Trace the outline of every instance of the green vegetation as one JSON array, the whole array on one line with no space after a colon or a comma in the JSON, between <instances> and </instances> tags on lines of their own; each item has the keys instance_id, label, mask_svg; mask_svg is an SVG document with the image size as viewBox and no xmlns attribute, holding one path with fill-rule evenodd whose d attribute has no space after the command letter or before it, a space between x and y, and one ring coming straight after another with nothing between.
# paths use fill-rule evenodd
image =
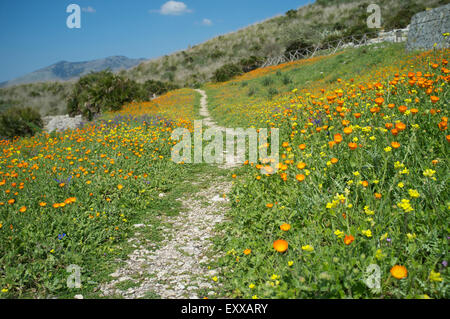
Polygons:
<instances>
[{"instance_id":1,"label":"green vegetation","mask_svg":"<svg viewBox=\"0 0 450 319\"><path fill-rule=\"evenodd\" d=\"M11 107L7 109L0 113L0 137L4 137L11 138L22 136L31 136L42 129L43 123L40 114L35 110L31 108L27 107L23 108L15 107Z\"/></svg>"}]
</instances>

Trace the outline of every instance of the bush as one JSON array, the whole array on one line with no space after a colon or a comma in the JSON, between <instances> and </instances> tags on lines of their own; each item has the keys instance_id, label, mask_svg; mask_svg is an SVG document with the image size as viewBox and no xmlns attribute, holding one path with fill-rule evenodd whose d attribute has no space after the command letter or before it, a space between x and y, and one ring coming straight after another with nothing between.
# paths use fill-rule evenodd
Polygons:
<instances>
[{"instance_id":1,"label":"bush","mask_svg":"<svg viewBox=\"0 0 450 319\"><path fill-rule=\"evenodd\" d=\"M243 72L249 72L257 68L264 63L264 58L256 56L250 56L249 58L245 58L240 61L239 63Z\"/></svg>"},{"instance_id":2,"label":"bush","mask_svg":"<svg viewBox=\"0 0 450 319\"><path fill-rule=\"evenodd\" d=\"M144 83L142 88L143 92L141 98L145 99L145 94L146 94L151 97L153 94L160 95L161 95L169 91L174 90L179 88L177 85L170 82L166 82L151 80L149 80Z\"/></svg>"},{"instance_id":3,"label":"bush","mask_svg":"<svg viewBox=\"0 0 450 319\"><path fill-rule=\"evenodd\" d=\"M224 82L229 80L238 75L242 74L243 72L242 68L239 65L235 64L226 64L220 68L215 71L213 78L214 81L219 82Z\"/></svg>"},{"instance_id":4,"label":"bush","mask_svg":"<svg viewBox=\"0 0 450 319\"><path fill-rule=\"evenodd\" d=\"M0 137L13 138L17 136L32 136L43 128L43 122L41 117L38 111L29 107L24 108L18 107L11 107L1 113L0 114Z\"/></svg>"},{"instance_id":5,"label":"bush","mask_svg":"<svg viewBox=\"0 0 450 319\"><path fill-rule=\"evenodd\" d=\"M79 79L68 99L68 113L72 116L79 114L90 120L96 115L105 111L115 111L120 109L126 103L136 100L143 100L143 93L142 86L134 81L126 79L123 77L116 75L109 71L101 71L101 72L89 74Z\"/></svg>"}]
</instances>

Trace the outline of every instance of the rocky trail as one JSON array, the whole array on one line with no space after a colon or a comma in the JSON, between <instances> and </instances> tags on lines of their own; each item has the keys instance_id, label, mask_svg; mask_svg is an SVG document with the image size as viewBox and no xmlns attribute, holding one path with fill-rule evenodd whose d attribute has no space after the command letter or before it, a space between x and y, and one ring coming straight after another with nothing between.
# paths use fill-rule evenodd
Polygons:
<instances>
[{"instance_id":1,"label":"rocky trail","mask_svg":"<svg viewBox=\"0 0 450 319\"><path fill-rule=\"evenodd\" d=\"M177 216L169 217L163 217L166 224L170 224L170 229L166 230L174 235L165 240L155 249L153 244L137 233L136 238L130 239L136 249L129 255L124 265L111 275L112 281L99 287L103 297L144 298L151 296L167 299L178 299L185 298L194 299L208 297L217 297L217 284L213 279L217 271L209 269L207 264L214 260L211 250L211 238L216 235L215 226L225 220L225 214L229 206L227 195L233 183L223 176L212 176L208 173L201 172L188 181L184 181L193 185L201 185L196 191L187 193L176 200L181 201L183 209ZM196 90L202 95L200 112L205 126L223 131L226 129L216 124L209 115L207 103L207 97L204 91ZM237 165L233 163L226 163L218 167L229 170ZM125 282L133 283L126 290L118 288ZM147 225L134 225L138 228L147 227Z\"/></svg>"}]
</instances>

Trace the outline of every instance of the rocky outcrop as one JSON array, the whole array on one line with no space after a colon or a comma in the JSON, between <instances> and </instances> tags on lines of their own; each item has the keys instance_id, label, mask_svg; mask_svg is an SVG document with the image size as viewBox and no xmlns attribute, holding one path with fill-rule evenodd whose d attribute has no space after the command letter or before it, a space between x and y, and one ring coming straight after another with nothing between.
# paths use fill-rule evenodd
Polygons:
<instances>
[{"instance_id":1,"label":"rocky outcrop","mask_svg":"<svg viewBox=\"0 0 450 319\"><path fill-rule=\"evenodd\" d=\"M77 128L81 126L83 122L82 116L81 115L74 117L69 117L69 115L62 115L58 116L48 116L43 118L44 125L44 129L48 132L57 131L63 131L67 129L73 129Z\"/></svg>"},{"instance_id":2,"label":"rocky outcrop","mask_svg":"<svg viewBox=\"0 0 450 319\"><path fill-rule=\"evenodd\" d=\"M437 8L418 13L413 16L410 27L407 44L407 50L411 50L422 49L429 50L435 47L438 49L446 48L450 47L450 36L445 35L450 32L450 4L448 4Z\"/></svg>"}]
</instances>

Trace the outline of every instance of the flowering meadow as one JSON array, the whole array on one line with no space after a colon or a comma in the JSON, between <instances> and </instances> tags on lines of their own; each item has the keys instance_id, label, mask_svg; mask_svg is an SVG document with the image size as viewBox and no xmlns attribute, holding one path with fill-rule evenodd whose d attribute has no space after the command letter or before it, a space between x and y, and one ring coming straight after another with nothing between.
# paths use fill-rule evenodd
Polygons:
<instances>
[{"instance_id":1,"label":"flowering meadow","mask_svg":"<svg viewBox=\"0 0 450 319\"><path fill-rule=\"evenodd\" d=\"M205 85L210 111L215 122L230 127L280 128L280 162L276 174L263 175L260 169L269 163L263 158L229 171L233 184L226 221L218 225L221 236L214 238L214 253L220 258L209 266L219 272L211 280L219 296L237 298L448 298L449 192L449 160L450 135L448 128L450 67L448 63L450 50L432 51L407 55L399 45L375 49L350 49L336 54L253 71L226 83ZM179 208L175 197L161 198L187 180L193 168L203 164L178 164L171 161L171 132L180 126L193 131L193 120L199 118L200 94L187 88L170 92L149 102L126 104L120 111L108 113L78 129L0 141L0 298L73 297L74 292L67 287L68 265L80 265L83 279L82 295L98 297L94 293L132 249L127 243L134 231L133 224L142 223L152 225L146 236L155 243L175 234L161 233L161 215L175 213Z\"/></svg>"},{"instance_id":2,"label":"flowering meadow","mask_svg":"<svg viewBox=\"0 0 450 319\"><path fill-rule=\"evenodd\" d=\"M448 258L450 197L449 192L449 160L450 136L448 130L450 71L448 67L449 50L413 54L402 61L383 69L373 66L373 73L339 78L332 83L316 83L281 94L275 99L252 97L257 105L249 105L248 100L240 104L238 89L244 97L248 86L236 85L238 79L223 86L236 90L232 95L215 85L210 86L208 93L214 101L215 114L225 113L230 126L234 117L256 127L280 127L280 163L276 175L262 175L259 169L268 163L264 158L257 163L247 163L232 175L235 180L231 198L230 222L222 226L228 238L217 242L218 249L226 254L219 263L224 270L219 280L232 297L251 298L448 298Z\"/></svg>"},{"instance_id":3,"label":"flowering meadow","mask_svg":"<svg viewBox=\"0 0 450 319\"><path fill-rule=\"evenodd\" d=\"M160 193L168 192L173 186L175 180L181 180L186 173L183 166L174 163L169 159L172 141L168 141L173 128L180 127L192 128L191 122L197 97L194 91L186 89L173 92L156 100L138 105L127 105L122 113L106 114L103 119L79 129L56 133L42 133L33 137L0 142L0 294L1 298L20 297L61 297L73 295L66 283L68 276L67 265L80 265L84 291L90 291L109 274L116 258L125 258L127 252L123 246L131 231L133 222L139 221L142 214L150 215L150 223L155 223L152 237L160 237L154 217L158 214L153 203Z\"/></svg>"}]
</instances>

